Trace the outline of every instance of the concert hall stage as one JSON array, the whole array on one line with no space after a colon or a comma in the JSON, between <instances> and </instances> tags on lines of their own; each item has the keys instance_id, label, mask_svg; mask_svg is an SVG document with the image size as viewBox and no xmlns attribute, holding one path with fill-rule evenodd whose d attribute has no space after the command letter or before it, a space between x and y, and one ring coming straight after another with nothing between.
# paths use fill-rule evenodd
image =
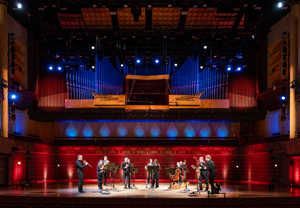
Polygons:
<instances>
[{"instance_id":1,"label":"concert hall stage","mask_svg":"<svg viewBox=\"0 0 300 208\"><path fill-rule=\"evenodd\" d=\"M44 184L28 188L15 187L10 189L4 188L0 189L0 195L1 207L89 207L93 206L118 207L190 207L198 206L213 207L239 207L247 205L247 207L298 207L300 204L300 189L290 189L284 188L272 191L270 191L266 185L242 184L222 184L221 194L211 195L206 192L202 192L193 196L191 193L196 191L196 185L190 185L187 190L168 190L168 183L161 184L159 188L154 190L146 188L144 183L138 183L134 189L123 189L122 184L117 184L114 191L109 185L103 188L109 193L103 194L99 193L98 188L96 184L85 184L84 189L85 193L78 194L77 189L77 184L70 183L68 184Z\"/></svg>"}]
</instances>

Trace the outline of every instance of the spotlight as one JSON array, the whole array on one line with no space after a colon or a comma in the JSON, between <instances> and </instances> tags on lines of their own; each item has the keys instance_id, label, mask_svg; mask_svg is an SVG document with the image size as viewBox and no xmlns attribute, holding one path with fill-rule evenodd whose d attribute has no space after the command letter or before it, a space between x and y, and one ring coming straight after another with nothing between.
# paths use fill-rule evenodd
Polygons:
<instances>
[{"instance_id":1,"label":"spotlight","mask_svg":"<svg viewBox=\"0 0 300 208\"><path fill-rule=\"evenodd\" d=\"M139 59L136 59L136 63L139 64L141 63L141 59L137 58Z\"/></svg>"},{"instance_id":2,"label":"spotlight","mask_svg":"<svg viewBox=\"0 0 300 208\"><path fill-rule=\"evenodd\" d=\"M94 50L95 50L95 46L91 46L91 49Z\"/></svg>"},{"instance_id":3,"label":"spotlight","mask_svg":"<svg viewBox=\"0 0 300 208\"><path fill-rule=\"evenodd\" d=\"M60 167L60 164L57 164L57 167Z\"/></svg>"},{"instance_id":4,"label":"spotlight","mask_svg":"<svg viewBox=\"0 0 300 208\"><path fill-rule=\"evenodd\" d=\"M204 50L207 50L208 48L207 44L206 46L205 44L203 47Z\"/></svg>"},{"instance_id":5,"label":"spotlight","mask_svg":"<svg viewBox=\"0 0 300 208\"><path fill-rule=\"evenodd\" d=\"M242 72L242 67L240 66L239 65L236 69L236 71L240 72L241 70Z\"/></svg>"},{"instance_id":6,"label":"spotlight","mask_svg":"<svg viewBox=\"0 0 300 208\"><path fill-rule=\"evenodd\" d=\"M120 64L120 68L121 66L123 69L124 65L125 64Z\"/></svg>"},{"instance_id":7,"label":"spotlight","mask_svg":"<svg viewBox=\"0 0 300 208\"><path fill-rule=\"evenodd\" d=\"M155 64L159 64L160 60L157 58L154 60Z\"/></svg>"},{"instance_id":8,"label":"spotlight","mask_svg":"<svg viewBox=\"0 0 300 208\"><path fill-rule=\"evenodd\" d=\"M239 165L236 165L237 170L239 167Z\"/></svg>"},{"instance_id":9,"label":"spotlight","mask_svg":"<svg viewBox=\"0 0 300 208\"><path fill-rule=\"evenodd\" d=\"M252 33L251 37L254 41L255 38L255 35L253 34Z\"/></svg>"},{"instance_id":10,"label":"spotlight","mask_svg":"<svg viewBox=\"0 0 300 208\"><path fill-rule=\"evenodd\" d=\"M279 8L279 9L283 8L284 4L282 1L278 1L280 2L277 2L277 8Z\"/></svg>"},{"instance_id":11,"label":"spotlight","mask_svg":"<svg viewBox=\"0 0 300 208\"><path fill-rule=\"evenodd\" d=\"M283 95L280 97L281 101L285 101L286 100L286 96Z\"/></svg>"},{"instance_id":12,"label":"spotlight","mask_svg":"<svg viewBox=\"0 0 300 208\"><path fill-rule=\"evenodd\" d=\"M277 168L278 166L278 164L274 164L274 167Z\"/></svg>"},{"instance_id":13,"label":"spotlight","mask_svg":"<svg viewBox=\"0 0 300 208\"><path fill-rule=\"evenodd\" d=\"M204 66L202 65L201 64L200 69L204 69Z\"/></svg>"},{"instance_id":14,"label":"spotlight","mask_svg":"<svg viewBox=\"0 0 300 208\"><path fill-rule=\"evenodd\" d=\"M232 70L232 68L229 64L226 68L226 69L228 72Z\"/></svg>"},{"instance_id":15,"label":"spotlight","mask_svg":"<svg viewBox=\"0 0 300 208\"><path fill-rule=\"evenodd\" d=\"M95 69L95 66L94 65L90 68Z\"/></svg>"},{"instance_id":16,"label":"spotlight","mask_svg":"<svg viewBox=\"0 0 300 208\"><path fill-rule=\"evenodd\" d=\"M18 161L17 164L18 165L20 166L22 164L21 161Z\"/></svg>"},{"instance_id":17,"label":"spotlight","mask_svg":"<svg viewBox=\"0 0 300 208\"><path fill-rule=\"evenodd\" d=\"M17 98L18 97L16 93L11 93L10 96L10 100L15 101Z\"/></svg>"},{"instance_id":18,"label":"spotlight","mask_svg":"<svg viewBox=\"0 0 300 208\"><path fill-rule=\"evenodd\" d=\"M57 69L58 71L62 71L62 67L60 66L58 66Z\"/></svg>"},{"instance_id":19,"label":"spotlight","mask_svg":"<svg viewBox=\"0 0 300 208\"><path fill-rule=\"evenodd\" d=\"M21 10L23 7L22 3L18 2L17 1L16 7L17 5L17 9Z\"/></svg>"},{"instance_id":20,"label":"spotlight","mask_svg":"<svg viewBox=\"0 0 300 208\"><path fill-rule=\"evenodd\" d=\"M174 67L178 67L178 64L176 63L174 63Z\"/></svg>"},{"instance_id":21,"label":"spotlight","mask_svg":"<svg viewBox=\"0 0 300 208\"><path fill-rule=\"evenodd\" d=\"M49 66L48 68L50 72L51 71L53 70L53 66Z\"/></svg>"}]
</instances>

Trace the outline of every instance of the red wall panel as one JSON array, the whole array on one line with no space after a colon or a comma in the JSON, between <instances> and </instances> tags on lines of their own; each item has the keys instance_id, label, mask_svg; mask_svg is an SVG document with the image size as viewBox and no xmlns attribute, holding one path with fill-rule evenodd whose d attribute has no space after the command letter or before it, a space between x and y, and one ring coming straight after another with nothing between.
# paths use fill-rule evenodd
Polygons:
<instances>
[{"instance_id":1,"label":"red wall panel","mask_svg":"<svg viewBox=\"0 0 300 208\"><path fill-rule=\"evenodd\" d=\"M186 160L190 171L188 174L188 179L194 179L195 175L194 171L189 167L193 164L196 164L199 157L210 154L215 162L218 170L217 179L223 181L243 181L249 183L269 183L271 180L270 170L271 164L270 157L265 145L252 145L245 148L234 147L208 146L148 146L144 145L138 146L65 146L53 147L48 145L38 144L34 144L31 149L28 163L29 171L29 179L33 182L37 182L70 181L77 180L77 175L75 166L75 162L78 154L82 154L86 160L92 164L93 168L87 167L85 170L85 180L96 180L96 163L106 155L107 155L110 161L120 165L125 157L128 156L139 170L135 177L138 179L145 179L146 173L144 169L145 164L148 162L149 158L158 159L162 168L160 175L160 179L169 179L164 169L170 167L175 167L177 161L182 161ZM19 183L25 178L26 170L26 156L25 151L14 152L13 168L12 177L15 184ZM121 179L121 171L114 176L114 179ZM295 167L300 167L300 159L295 163ZM298 178L299 172L295 180L299 182ZM21 165L16 164L21 160Z\"/></svg>"},{"instance_id":2,"label":"red wall panel","mask_svg":"<svg viewBox=\"0 0 300 208\"><path fill-rule=\"evenodd\" d=\"M290 158L289 176L290 180L290 184L293 184L295 186L300 186L300 156L294 156Z\"/></svg>"}]
</instances>

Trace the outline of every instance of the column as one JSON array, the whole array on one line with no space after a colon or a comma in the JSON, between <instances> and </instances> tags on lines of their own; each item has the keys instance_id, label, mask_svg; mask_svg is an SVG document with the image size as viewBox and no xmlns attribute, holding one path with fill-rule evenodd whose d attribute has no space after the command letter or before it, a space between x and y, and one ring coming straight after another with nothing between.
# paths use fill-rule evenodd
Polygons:
<instances>
[{"instance_id":1,"label":"column","mask_svg":"<svg viewBox=\"0 0 300 208\"><path fill-rule=\"evenodd\" d=\"M7 21L7 1L1 0L0 1L0 67L2 79L7 83L8 83L8 55L7 57L8 51L8 42ZM8 88L4 88L3 91L3 95L2 108L1 117L2 123L1 121L2 127L2 137L7 138L8 136Z\"/></svg>"},{"instance_id":2,"label":"column","mask_svg":"<svg viewBox=\"0 0 300 208\"><path fill-rule=\"evenodd\" d=\"M294 4L291 11L290 32L290 63L289 70L290 78L290 82L292 82L297 79L296 78L296 74L298 61L298 50L299 50L297 46L298 40L298 34L299 26L298 28L299 10L299 4ZM289 108L290 118L290 136L289 134L290 139L295 139L297 136L297 121L296 100L295 93L296 89L290 88Z\"/></svg>"}]
</instances>

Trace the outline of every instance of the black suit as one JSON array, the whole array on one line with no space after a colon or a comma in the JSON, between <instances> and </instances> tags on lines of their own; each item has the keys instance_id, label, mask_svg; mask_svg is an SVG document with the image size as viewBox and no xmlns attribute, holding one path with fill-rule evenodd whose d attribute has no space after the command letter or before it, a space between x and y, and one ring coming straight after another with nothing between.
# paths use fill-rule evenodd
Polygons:
<instances>
[{"instance_id":1,"label":"black suit","mask_svg":"<svg viewBox=\"0 0 300 208\"><path fill-rule=\"evenodd\" d=\"M215 190L214 181L216 177L217 172L216 169L215 163L211 160L210 160L206 162L208 168L209 174L209 182L211 186L211 192L214 193L215 193Z\"/></svg>"},{"instance_id":2,"label":"black suit","mask_svg":"<svg viewBox=\"0 0 300 208\"><path fill-rule=\"evenodd\" d=\"M79 179L78 184L78 190L80 193L83 189L83 185L84 173L83 169L88 165L86 164L85 164L80 160L76 160L76 164L78 179Z\"/></svg>"},{"instance_id":3,"label":"black suit","mask_svg":"<svg viewBox=\"0 0 300 208\"><path fill-rule=\"evenodd\" d=\"M153 167L152 178L152 188L154 188L154 184L157 189L159 186L159 174L160 166L159 164L155 165L154 163Z\"/></svg>"},{"instance_id":4,"label":"black suit","mask_svg":"<svg viewBox=\"0 0 300 208\"><path fill-rule=\"evenodd\" d=\"M103 177L105 173L103 172L106 170L101 170L99 166L100 162L98 162L97 168L97 172L98 186L99 190L102 190L103 178Z\"/></svg>"},{"instance_id":5,"label":"black suit","mask_svg":"<svg viewBox=\"0 0 300 208\"><path fill-rule=\"evenodd\" d=\"M126 187L130 188L130 176L131 178L130 168L131 164L127 162L123 162L121 166L121 167L123 171L124 185L126 189ZM126 166L127 164L127 168Z\"/></svg>"},{"instance_id":6,"label":"black suit","mask_svg":"<svg viewBox=\"0 0 300 208\"><path fill-rule=\"evenodd\" d=\"M201 162L200 165L200 170L199 183L199 187L201 191L202 189L202 181L204 178L206 186L206 190L208 190L208 174L209 176L207 164L206 162Z\"/></svg>"}]
</instances>

